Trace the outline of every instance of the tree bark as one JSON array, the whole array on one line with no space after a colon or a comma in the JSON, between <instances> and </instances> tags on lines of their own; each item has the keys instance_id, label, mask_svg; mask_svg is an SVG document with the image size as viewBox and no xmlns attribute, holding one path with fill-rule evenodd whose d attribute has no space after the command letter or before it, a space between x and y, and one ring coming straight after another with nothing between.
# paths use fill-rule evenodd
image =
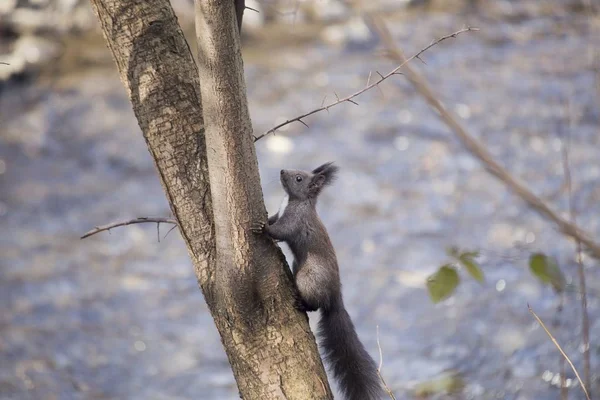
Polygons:
<instances>
[{"instance_id":1,"label":"tree bark","mask_svg":"<svg viewBox=\"0 0 600 400\"><path fill-rule=\"evenodd\" d=\"M283 255L272 241L250 233L248 229L252 221L266 218L252 137L252 130L247 107L236 12L234 1L198 1L197 14L202 86L191 53L168 0L91 0L92 4L129 96L137 119L156 166L169 203L193 263L198 281L220 334L242 397L248 399L332 399L331 393L320 357L305 314L294 309L295 289Z\"/></svg>"},{"instance_id":2,"label":"tree bark","mask_svg":"<svg viewBox=\"0 0 600 400\"><path fill-rule=\"evenodd\" d=\"M243 396L249 399L285 398L290 399L329 398L330 392L324 384L326 377L305 316L294 309L294 294L290 274L280 252L269 238L250 232L252 222L266 219L250 119L248 111L240 43L234 3L220 0L196 0L196 27L202 100L206 129L205 133L216 237L216 260L220 273L217 278L221 302L227 315L227 334L221 335L228 351L229 359Z\"/></svg>"}]
</instances>

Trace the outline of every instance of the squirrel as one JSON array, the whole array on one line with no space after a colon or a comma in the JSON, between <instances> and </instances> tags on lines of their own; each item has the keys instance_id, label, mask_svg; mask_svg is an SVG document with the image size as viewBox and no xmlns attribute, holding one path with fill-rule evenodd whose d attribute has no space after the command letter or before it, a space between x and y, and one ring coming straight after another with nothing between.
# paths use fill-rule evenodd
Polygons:
<instances>
[{"instance_id":1,"label":"squirrel","mask_svg":"<svg viewBox=\"0 0 600 400\"><path fill-rule=\"evenodd\" d=\"M323 188L332 184L337 175L338 167L329 162L318 167L311 172L298 170L280 170L280 181L286 193L278 213L270 217L267 224L260 222L253 223L251 229L255 233L265 234L277 241L285 241L292 251L294 258L292 270L296 286L300 296L299 309L306 311L321 310L321 318L319 322L319 336L325 359L328 363L344 397L349 400L370 400L379 399L382 389L376 365L365 349L358 337L350 317L344 306L338 264L334 249L326 229L316 211L317 199Z\"/></svg>"}]
</instances>

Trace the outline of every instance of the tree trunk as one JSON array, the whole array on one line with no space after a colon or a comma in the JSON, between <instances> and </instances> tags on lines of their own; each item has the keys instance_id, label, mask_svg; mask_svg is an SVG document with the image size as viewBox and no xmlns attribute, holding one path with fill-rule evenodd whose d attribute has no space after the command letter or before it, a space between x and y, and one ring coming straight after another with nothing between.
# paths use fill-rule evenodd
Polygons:
<instances>
[{"instance_id":1,"label":"tree trunk","mask_svg":"<svg viewBox=\"0 0 600 400\"><path fill-rule=\"evenodd\" d=\"M168 0L90 0L114 57L148 147L157 167L162 184L193 263L198 281L220 334L242 397L248 399L332 399L332 394L305 314L295 311L293 283L283 255L272 241L250 233L248 229L252 221L266 219L247 106L235 5L233 1L198 1L197 28L199 43L201 88L193 58ZM203 114L207 125L205 137Z\"/></svg>"}]
</instances>

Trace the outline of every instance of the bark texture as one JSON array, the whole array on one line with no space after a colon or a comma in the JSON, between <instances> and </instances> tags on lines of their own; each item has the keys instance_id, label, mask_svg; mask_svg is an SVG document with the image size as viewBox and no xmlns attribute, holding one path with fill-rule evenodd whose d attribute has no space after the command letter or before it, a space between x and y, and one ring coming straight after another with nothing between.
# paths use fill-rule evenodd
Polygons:
<instances>
[{"instance_id":1,"label":"bark texture","mask_svg":"<svg viewBox=\"0 0 600 400\"><path fill-rule=\"evenodd\" d=\"M199 80L193 57L168 0L91 0L92 5L101 25L105 38L117 65L121 79L132 103L134 112L156 166L173 214L179 223L180 229L195 267L199 282L206 294L210 292L210 276L214 260L214 228L209 187Z\"/></svg>"},{"instance_id":2,"label":"bark texture","mask_svg":"<svg viewBox=\"0 0 600 400\"><path fill-rule=\"evenodd\" d=\"M332 397L316 345L305 315L293 308L294 288L283 255L271 241L251 234L248 229L251 221L266 218L247 108L235 4L231 1L198 1L202 91L196 65L168 0L91 0L109 47L112 52L150 152L155 162L166 195L188 249L201 288L219 331L242 397L248 399L328 399ZM207 138L205 134L203 115L207 124ZM206 101L206 111L202 109L202 100Z\"/></svg>"},{"instance_id":3,"label":"bark texture","mask_svg":"<svg viewBox=\"0 0 600 400\"><path fill-rule=\"evenodd\" d=\"M304 316L295 311L289 269L282 266L283 256L268 238L250 232L251 222L266 219L250 119L248 111L235 3L218 0L196 0L196 27L202 100L206 129L205 133L216 237L216 259L219 270L218 285L229 324L230 334L222 336L226 348L236 348L227 353L235 375L244 398L264 399L269 398L296 399L327 398L331 395L326 384L326 377L311 333Z\"/></svg>"}]
</instances>

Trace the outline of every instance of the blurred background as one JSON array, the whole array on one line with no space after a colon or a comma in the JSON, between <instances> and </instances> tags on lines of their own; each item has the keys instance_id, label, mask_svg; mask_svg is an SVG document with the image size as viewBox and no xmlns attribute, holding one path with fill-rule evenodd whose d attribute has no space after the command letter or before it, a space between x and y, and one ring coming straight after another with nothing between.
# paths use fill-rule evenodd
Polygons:
<instances>
[{"instance_id":1,"label":"blurred background","mask_svg":"<svg viewBox=\"0 0 600 400\"><path fill-rule=\"evenodd\" d=\"M0 5L0 63L0 106L0 399L238 399L235 382L179 233L151 224L120 228L80 241L79 236L96 225L143 216L169 216L169 208L116 69L87 0L1 0ZM488 173L457 140L403 76L393 77L355 100L306 119L309 128L295 123L256 143L267 210L275 212L283 195L277 176L280 168L310 169L333 159L341 169L340 179L323 195L318 208L334 242L340 263L347 307L369 352L378 360L377 325L383 358L383 375L398 398L467 399L561 399L561 355L529 312L528 302L545 322L582 373L581 312L575 246ZM567 215L568 199L560 150L569 137L574 208L580 225L600 240L600 159L598 49L600 34L597 3L576 0L382 0L365 2L371 11L381 12L398 46L410 57L435 39L469 25L481 28L437 45L411 64L425 75L441 99L510 171L556 209ZM396 64L385 57L379 39L352 6L337 0L248 2L244 22L243 48L250 109L256 135L330 100L353 93L365 85L370 72L389 72ZM461 283L435 304L425 282L443 265L453 262L449 248L478 253L473 259L485 278L481 284L459 263L452 263ZM587 277L593 390L599 396L600 277L597 260L584 256ZM555 260L563 281L557 291L531 272L530 257L537 252ZM193 50L193 4L182 0L172 1ZM570 400L585 398L572 371L567 368L565 382Z\"/></svg>"}]
</instances>

